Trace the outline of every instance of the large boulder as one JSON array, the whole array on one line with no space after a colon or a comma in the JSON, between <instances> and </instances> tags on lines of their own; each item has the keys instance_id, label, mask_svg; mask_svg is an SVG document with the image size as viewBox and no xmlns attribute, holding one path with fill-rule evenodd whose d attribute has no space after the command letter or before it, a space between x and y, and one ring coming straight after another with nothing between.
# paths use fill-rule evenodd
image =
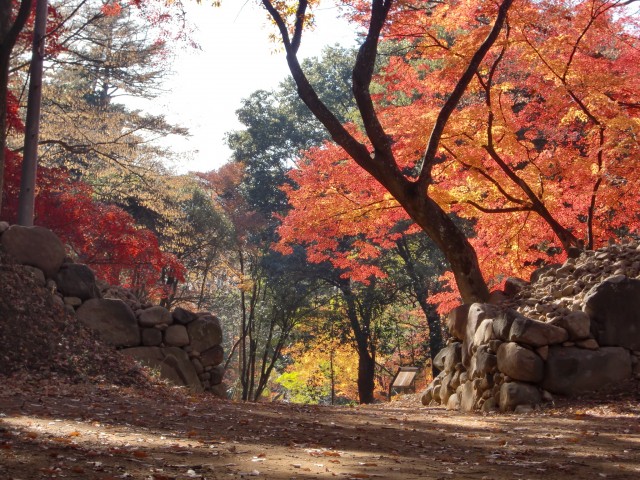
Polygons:
<instances>
[{"instance_id":1,"label":"large boulder","mask_svg":"<svg viewBox=\"0 0 640 480\"><path fill-rule=\"evenodd\" d=\"M182 349L175 347L170 347L162 349L165 356L165 363L175 371L184 385L196 391L203 391L203 388L195 368L189 358L188 354Z\"/></svg>"},{"instance_id":2,"label":"large boulder","mask_svg":"<svg viewBox=\"0 0 640 480\"><path fill-rule=\"evenodd\" d=\"M96 284L96 278L94 272L88 266L81 264L66 263L61 266L54 278L58 289L65 297L76 297L85 300L100 297L99 289Z\"/></svg>"},{"instance_id":3,"label":"large boulder","mask_svg":"<svg viewBox=\"0 0 640 480\"><path fill-rule=\"evenodd\" d=\"M534 383L540 382L543 378L544 372L544 361L534 352L514 342L502 343L498 349L497 356L497 364L498 370L516 380Z\"/></svg>"},{"instance_id":4,"label":"large boulder","mask_svg":"<svg viewBox=\"0 0 640 480\"><path fill-rule=\"evenodd\" d=\"M175 324L170 326L165 330L164 335L164 341L167 346L181 347L189 344L189 336L185 325Z\"/></svg>"},{"instance_id":5,"label":"large boulder","mask_svg":"<svg viewBox=\"0 0 640 480\"><path fill-rule=\"evenodd\" d=\"M165 379L178 386L186 386L198 392L203 391L203 387L193 366L187 354L182 350L178 348L142 347L123 349L122 352L138 361L142 364L152 369L157 370L160 376Z\"/></svg>"},{"instance_id":6,"label":"large boulder","mask_svg":"<svg viewBox=\"0 0 640 480\"><path fill-rule=\"evenodd\" d=\"M463 412L472 412L475 408L477 399L475 390L474 390L472 382L466 382L462 387L460 391L459 397L460 401L460 410Z\"/></svg>"},{"instance_id":7,"label":"large boulder","mask_svg":"<svg viewBox=\"0 0 640 480\"><path fill-rule=\"evenodd\" d=\"M460 363L462 358L461 353L461 342L452 342L444 348L440 350L433 360L433 365L440 371L446 371L448 372L454 369L456 364Z\"/></svg>"},{"instance_id":8,"label":"large boulder","mask_svg":"<svg viewBox=\"0 0 640 480\"><path fill-rule=\"evenodd\" d=\"M204 367L212 366L216 366L222 363L224 359L224 348L220 345L215 345L208 349L201 354L200 361Z\"/></svg>"},{"instance_id":9,"label":"large boulder","mask_svg":"<svg viewBox=\"0 0 640 480\"><path fill-rule=\"evenodd\" d=\"M190 340L190 344L193 350L199 352L203 352L214 346L218 345L222 343L222 330L220 322L218 318L212 315L205 315L186 325Z\"/></svg>"},{"instance_id":10,"label":"large boulder","mask_svg":"<svg viewBox=\"0 0 640 480\"><path fill-rule=\"evenodd\" d=\"M601 346L621 346L631 350L640 351L640 280L620 276L611 277L593 287L585 296L583 309L589 316L591 320L591 333Z\"/></svg>"},{"instance_id":11,"label":"large boulder","mask_svg":"<svg viewBox=\"0 0 640 480\"><path fill-rule=\"evenodd\" d=\"M211 376L210 381L211 385L217 385L223 382L225 371L224 365L218 365L214 367L210 370Z\"/></svg>"},{"instance_id":12,"label":"large boulder","mask_svg":"<svg viewBox=\"0 0 640 480\"><path fill-rule=\"evenodd\" d=\"M165 308L161 306L153 306L140 312L138 318L140 326L145 327L153 327L159 325L169 325L173 323L173 319L171 313Z\"/></svg>"},{"instance_id":13,"label":"large boulder","mask_svg":"<svg viewBox=\"0 0 640 480\"><path fill-rule=\"evenodd\" d=\"M567 341L569 336L567 331L557 326L530 319L521 315L517 315L514 319L510 329L508 341L522 343L534 347L540 347L545 345L558 344Z\"/></svg>"},{"instance_id":14,"label":"large boulder","mask_svg":"<svg viewBox=\"0 0 640 480\"><path fill-rule=\"evenodd\" d=\"M98 333L102 340L117 347L132 347L140 344L141 338L135 315L128 305L121 300L109 299L90 299L81 306L76 312L77 318L90 328Z\"/></svg>"},{"instance_id":15,"label":"large boulder","mask_svg":"<svg viewBox=\"0 0 640 480\"><path fill-rule=\"evenodd\" d=\"M595 350L590 350L573 347L566 347L552 346L549 350L542 387L552 393L567 395L577 394L591 391L600 390L608 386L627 379L631 377L632 369L631 356L628 350L620 347L605 347Z\"/></svg>"},{"instance_id":16,"label":"large boulder","mask_svg":"<svg viewBox=\"0 0 640 480\"><path fill-rule=\"evenodd\" d=\"M551 324L560 327L567 331L569 335L569 340L573 341L587 339L590 335L590 329L591 323L589 315L585 312L579 310L568 313L570 314L557 317L548 322Z\"/></svg>"},{"instance_id":17,"label":"large boulder","mask_svg":"<svg viewBox=\"0 0 640 480\"><path fill-rule=\"evenodd\" d=\"M462 362L465 367L469 366L474 347L476 345L474 339L476 331L485 319L494 319L500 315L500 309L494 305L479 303L475 303L470 306L467 318L466 328L462 346Z\"/></svg>"},{"instance_id":18,"label":"large boulder","mask_svg":"<svg viewBox=\"0 0 640 480\"><path fill-rule=\"evenodd\" d=\"M527 383L516 382L503 383L500 389L499 400L499 407L501 411L511 411L520 405L535 405L540 403L542 399L539 389L535 386Z\"/></svg>"},{"instance_id":19,"label":"large boulder","mask_svg":"<svg viewBox=\"0 0 640 480\"><path fill-rule=\"evenodd\" d=\"M494 373L497 368L497 358L495 354L490 353L487 345L481 345L472 358L470 363L469 374L471 378L481 377L489 373Z\"/></svg>"},{"instance_id":20,"label":"large boulder","mask_svg":"<svg viewBox=\"0 0 640 480\"><path fill-rule=\"evenodd\" d=\"M464 304L458 306L449 312L446 319L446 325L448 330L452 336L460 340L464 339L466 328L468 314L471 306L470 304Z\"/></svg>"},{"instance_id":21,"label":"large boulder","mask_svg":"<svg viewBox=\"0 0 640 480\"><path fill-rule=\"evenodd\" d=\"M502 341L508 341L511 327L515 318L521 314L512 309L508 309L502 312L494 319L492 323L493 333L494 338L498 339Z\"/></svg>"},{"instance_id":22,"label":"large boulder","mask_svg":"<svg viewBox=\"0 0 640 480\"><path fill-rule=\"evenodd\" d=\"M17 225L13 225L6 230L0 238L0 246L20 264L29 265L38 268L43 271L48 278L53 278L63 263L65 256L65 250L64 246L60 240L54 233L47 229L39 226L27 227Z\"/></svg>"},{"instance_id":23,"label":"large boulder","mask_svg":"<svg viewBox=\"0 0 640 480\"><path fill-rule=\"evenodd\" d=\"M184 325L190 323L198 318L197 314L190 311L181 307L176 307L172 313L173 320L177 323Z\"/></svg>"}]
</instances>

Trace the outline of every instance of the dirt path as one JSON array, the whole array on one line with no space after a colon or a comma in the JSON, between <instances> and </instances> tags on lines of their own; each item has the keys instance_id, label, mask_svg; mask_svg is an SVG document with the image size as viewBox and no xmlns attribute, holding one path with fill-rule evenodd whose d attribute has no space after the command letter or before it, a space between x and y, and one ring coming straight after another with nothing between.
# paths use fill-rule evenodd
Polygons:
<instances>
[{"instance_id":1,"label":"dirt path","mask_svg":"<svg viewBox=\"0 0 640 480\"><path fill-rule=\"evenodd\" d=\"M640 404L632 399L595 405L579 410L569 405L530 415L468 415L420 406L415 398L384 405L361 407L314 407L277 404L241 404L200 396L190 397L174 390L136 390L111 387L17 385L5 384L0 391L0 479L138 479L142 480L263 478L272 479L340 478L429 479L640 479Z\"/></svg>"}]
</instances>

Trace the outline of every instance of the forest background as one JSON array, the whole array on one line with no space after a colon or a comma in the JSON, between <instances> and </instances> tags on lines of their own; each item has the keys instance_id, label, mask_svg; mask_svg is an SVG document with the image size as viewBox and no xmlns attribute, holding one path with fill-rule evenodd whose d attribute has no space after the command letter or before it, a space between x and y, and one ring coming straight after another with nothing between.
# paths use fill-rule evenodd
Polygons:
<instances>
[{"instance_id":1,"label":"forest background","mask_svg":"<svg viewBox=\"0 0 640 480\"><path fill-rule=\"evenodd\" d=\"M414 365L434 374L430 360L447 339L439 316L461 300L486 300L512 274L526 278L535 268L561 260L581 249L637 236L640 85L640 35L636 1L449 1L339 1L360 40L360 49L328 48L318 57L298 63L297 51L318 1L261 1L273 23L272 37L281 39L292 74L273 90L258 90L245 99L236 114L244 127L226 136L233 158L215 171L177 175L165 166L173 153L157 139L189 133L183 126L169 124L165 117L130 109L118 99L123 95L153 99L159 92L174 49L190 43L189 30L182 20L180 2L149 1L53 0L49 6L45 78L43 85L35 223L52 229L64 240L76 260L90 265L103 280L133 289L141 298L215 312L226 325L227 378L233 397L248 400L275 397L304 402L370 402L386 393L390 376L399 365ZM29 1L3 2L2 53L8 53L3 158L2 220L16 220L33 16ZM25 24L8 50L7 40L24 12Z\"/></svg>"}]
</instances>

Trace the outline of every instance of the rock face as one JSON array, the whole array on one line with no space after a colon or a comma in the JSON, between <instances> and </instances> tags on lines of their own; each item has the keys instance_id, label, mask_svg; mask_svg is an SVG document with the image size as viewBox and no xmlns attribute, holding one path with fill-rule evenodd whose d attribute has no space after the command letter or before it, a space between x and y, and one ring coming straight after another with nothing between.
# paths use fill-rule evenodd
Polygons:
<instances>
[{"instance_id":1,"label":"rock face","mask_svg":"<svg viewBox=\"0 0 640 480\"><path fill-rule=\"evenodd\" d=\"M29 227L14 225L3 232L0 238L0 246L20 264L29 265L38 268L43 271L47 278L53 278L61 267L65 257L65 248L61 241L49 230L39 226Z\"/></svg>"},{"instance_id":2,"label":"rock face","mask_svg":"<svg viewBox=\"0 0 640 480\"><path fill-rule=\"evenodd\" d=\"M447 346L434 357L434 365L442 371L421 395L424 405L442 404L448 408L489 411L498 409L504 411L527 409L552 398L552 394L575 395L606 388L635 376L640 379L640 245L614 245L596 252L588 251L559 265L548 266L532 274L531 283L512 278L506 284L502 302L497 305L476 304L459 306L448 315L447 325L452 335Z\"/></svg>"},{"instance_id":3,"label":"rock face","mask_svg":"<svg viewBox=\"0 0 640 480\"><path fill-rule=\"evenodd\" d=\"M497 353L497 366L498 370L516 380L534 383L540 382L544 376L544 363L541 357L534 352L514 342L510 342L501 344Z\"/></svg>"},{"instance_id":4,"label":"rock face","mask_svg":"<svg viewBox=\"0 0 640 480\"><path fill-rule=\"evenodd\" d=\"M591 318L591 332L599 344L605 346L622 346L631 350L640 351L640 280L632 279L622 276L615 276L607 279L590 290L585 297L584 312Z\"/></svg>"},{"instance_id":5,"label":"rock face","mask_svg":"<svg viewBox=\"0 0 640 480\"><path fill-rule=\"evenodd\" d=\"M179 386L186 386L198 392L204 391L196 371L186 352L179 348L171 347L167 348L153 347L134 347L134 348L123 349L123 353L132 357L141 363L153 369L157 369L162 377Z\"/></svg>"},{"instance_id":6,"label":"rock face","mask_svg":"<svg viewBox=\"0 0 640 480\"><path fill-rule=\"evenodd\" d=\"M90 268L83 264L74 264L68 263L62 265L55 276L55 280L58 290L66 297L76 297L83 300L100 297L100 293L96 283L95 273Z\"/></svg>"},{"instance_id":7,"label":"rock face","mask_svg":"<svg viewBox=\"0 0 640 480\"><path fill-rule=\"evenodd\" d=\"M218 318L208 314L207 314L186 325L190 341L190 343L193 349L198 352L203 352L216 345L220 345L222 338L222 331L220 322Z\"/></svg>"},{"instance_id":8,"label":"rock face","mask_svg":"<svg viewBox=\"0 0 640 480\"><path fill-rule=\"evenodd\" d=\"M205 391L224 396L226 390L223 384L224 368L221 364L224 358L224 351L222 347L222 328L219 319L208 312L194 313L179 307L172 312L163 307L141 302L131 291L119 286L112 286L96 281L95 274L88 266L77 263L65 263L65 249L59 239L50 231L40 227L9 226L6 222L0 222L0 247L5 251L42 286L46 286L53 294L52 300L73 314L104 341L157 370L162 377L179 386L186 386L196 391Z\"/></svg>"},{"instance_id":9,"label":"rock face","mask_svg":"<svg viewBox=\"0 0 640 480\"><path fill-rule=\"evenodd\" d=\"M90 328L98 333L102 340L116 347L132 347L140 344L141 338L140 333L135 315L125 303L119 300L105 299L91 299L80 306L76 313L78 318Z\"/></svg>"},{"instance_id":10,"label":"rock face","mask_svg":"<svg viewBox=\"0 0 640 480\"><path fill-rule=\"evenodd\" d=\"M631 355L624 347L603 347L597 350L589 350L572 347L565 348L554 346L549 349L549 354L546 364L546 373L542 387L552 393L568 395L592 391L608 387L630 377L632 372Z\"/></svg>"},{"instance_id":11,"label":"rock face","mask_svg":"<svg viewBox=\"0 0 640 480\"><path fill-rule=\"evenodd\" d=\"M138 316L140 325L143 327L153 327L161 325L167 326L174 322L170 312L165 308L161 306L153 306L140 312Z\"/></svg>"}]
</instances>

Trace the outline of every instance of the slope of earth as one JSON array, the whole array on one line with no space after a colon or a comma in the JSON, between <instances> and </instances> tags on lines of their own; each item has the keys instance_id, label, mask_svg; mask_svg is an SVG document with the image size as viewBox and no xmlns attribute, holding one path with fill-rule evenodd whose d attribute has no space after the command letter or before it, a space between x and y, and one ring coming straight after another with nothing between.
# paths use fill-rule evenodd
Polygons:
<instances>
[{"instance_id":1,"label":"slope of earth","mask_svg":"<svg viewBox=\"0 0 640 480\"><path fill-rule=\"evenodd\" d=\"M66 313L62 307L53 301L53 296L44 284L44 278L38 279L29 267L14 264L11 259L0 251L0 386L2 381L2 375L11 375L21 378L60 378L75 382L94 383L106 382L115 384L144 386L150 384L146 374L135 362L115 352L113 348L105 345L73 316Z\"/></svg>"},{"instance_id":2,"label":"slope of earth","mask_svg":"<svg viewBox=\"0 0 640 480\"><path fill-rule=\"evenodd\" d=\"M0 478L25 480L58 478L163 480L168 479L229 479L252 478L279 479L331 478L438 479L633 479L640 478L640 408L635 391L612 399L603 398L558 406L533 414L490 415L460 414L437 408L419 407L416 396L388 404L363 407L316 407L269 403L241 404L206 396L189 396L183 391L161 387L146 389L100 385L65 384L46 382L18 383L8 380L0 392Z\"/></svg>"}]
</instances>

